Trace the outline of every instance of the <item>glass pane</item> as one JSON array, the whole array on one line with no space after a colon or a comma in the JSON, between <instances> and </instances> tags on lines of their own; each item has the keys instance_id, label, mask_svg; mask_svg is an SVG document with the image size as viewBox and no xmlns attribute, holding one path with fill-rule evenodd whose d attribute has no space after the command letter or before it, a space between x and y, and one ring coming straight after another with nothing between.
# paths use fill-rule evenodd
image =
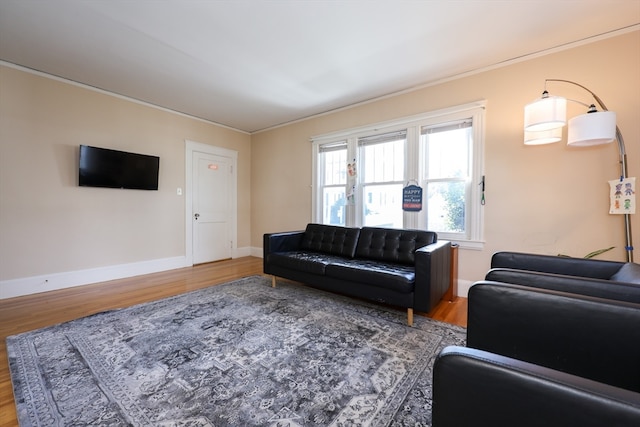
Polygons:
<instances>
[{"instance_id":1,"label":"glass pane","mask_svg":"<svg viewBox=\"0 0 640 427\"><path fill-rule=\"evenodd\" d=\"M469 150L471 139L471 134L472 128L464 128L424 135L421 137L426 139L426 145L428 164L427 179L454 178L468 177L469 173Z\"/></svg>"},{"instance_id":2,"label":"glass pane","mask_svg":"<svg viewBox=\"0 0 640 427\"><path fill-rule=\"evenodd\" d=\"M392 184L388 185L363 185L364 226L377 226L395 228L403 228L402 197L402 184Z\"/></svg>"},{"instance_id":3,"label":"glass pane","mask_svg":"<svg viewBox=\"0 0 640 427\"><path fill-rule=\"evenodd\" d=\"M364 181L368 183L377 182L402 181L404 178L404 155L405 139L363 146L364 164Z\"/></svg>"},{"instance_id":4,"label":"glass pane","mask_svg":"<svg viewBox=\"0 0 640 427\"><path fill-rule=\"evenodd\" d=\"M323 224L340 225L345 226L345 192L344 187L327 187L323 189Z\"/></svg>"},{"instance_id":5,"label":"glass pane","mask_svg":"<svg viewBox=\"0 0 640 427\"><path fill-rule=\"evenodd\" d=\"M466 199L464 182L439 182L427 184L427 229L431 231L465 233L465 201Z\"/></svg>"},{"instance_id":6,"label":"glass pane","mask_svg":"<svg viewBox=\"0 0 640 427\"><path fill-rule=\"evenodd\" d=\"M347 150L343 150L331 151L323 153L324 165L324 185L333 185L346 184Z\"/></svg>"}]
</instances>

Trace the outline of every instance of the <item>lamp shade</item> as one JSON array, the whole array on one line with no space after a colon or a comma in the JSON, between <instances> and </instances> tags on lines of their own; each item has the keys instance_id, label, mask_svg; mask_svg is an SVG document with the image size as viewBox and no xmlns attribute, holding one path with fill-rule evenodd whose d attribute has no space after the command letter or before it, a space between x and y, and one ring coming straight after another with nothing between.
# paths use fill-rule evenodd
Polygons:
<instances>
[{"instance_id":1,"label":"lamp shade","mask_svg":"<svg viewBox=\"0 0 640 427\"><path fill-rule=\"evenodd\" d=\"M611 111L599 111L584 114L574 117L569 121L568 132L568 139L567 144L571 146L587 146L603 144L612 142L616 137L616 113Z\"/></svg>"},{"instance_id":2,"label":"lamp shade","mask_svg":"<svg viewBox=\"0 0 640 427\"><path fill-rule=\"evenodd\" d=\"M531 103L525 106L524 126L526 131L544 131L564 126L566 123L566 98L555 96L546 96Z\"/></svg>"},{"instance_id":3,"label":"lamp shade","mask_svg":"<svg viewBox=\"0 0 640 427\"><path fill-rule=\"evenodd\" d=\"M524 144L527 145L540 145L554 143L560 141L562 138L562 126L557 128L543 131L525 131Z\"/></svg>"}]
</instances>

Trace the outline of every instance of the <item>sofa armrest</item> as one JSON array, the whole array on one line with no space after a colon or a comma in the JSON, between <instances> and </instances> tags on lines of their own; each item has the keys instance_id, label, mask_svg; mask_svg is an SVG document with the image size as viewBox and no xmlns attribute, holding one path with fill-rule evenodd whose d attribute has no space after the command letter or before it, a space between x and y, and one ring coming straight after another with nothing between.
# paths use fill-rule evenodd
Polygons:
<instances>
[{"instance_id":1,"label":"sofa armrest","mask_svg":"<svg viewBox=\"0 0 640 427\"><path fill-rule=\"evenodd\" d=\"M269 267L269 254L277 252L283 252L299 250L304 235L304 231L291 231L289 232L268 233L263 235L263 270L265 274L270 274Z\"/></svg>"},{"instance_id":2,"label":"sofa armrest","mask_svg":"<svg viewBox=\"0 0 640 427\"><path fill-rule=\"evenodd\" d=\"M474 284L469 291L467 346L533 363L630 390L640 392L640 304L610 300L518 285L484 281Z\"/></svg>"},{"instance_id":3,"label":"sofa armrest","mask_svg":"<svg viewBox=\"0 0 640 427\"><path fill-rule=\"evenodd\" d=\"M625 426L640 425L640 394L525 362L474 349L450 346L444 349L435 361L433 380L433 402L432 425L436 427L473 427L477 426L510 427L557 426L568 427Z\"/></svg>"},{"instance_id":4,"label":"sofa armrest","mask_svg":"<svg viewBox=\"0 0 640 427\"><path fill-rule=\"evenodd\" d=\"M415 272L414 309L418 311L429 312L442 298L450 285L451 249L451 242L443 240L439 240L432 244L416 249L415 254Z\"/></svg>"},{"instance_id":5,"label":"sofa armrest","mask_svg":"<svg viewBox=\"0 0 640 427\"><path fill-rule=\"evenodd\" d=\"M506 268L541 272L602 279L608 279L620 269L625 264L621 262L579 258L575 258L514 252L508 252L498 252L493 255L491 261L491 268Z\"/></svg>"},{"instance_id":6,"label":"sofa armrest","mask_svg":"<svg viewBox=\"0 0 640 427\"><path fill-rule=\"evenodd\" d=\"M636 303L640 303L640 285L601 279L554 274L502 268L493 268L485 275L485 280L492 281L523 285L536 288L540 288L584 295L607 299L611 299Z\"/></svg>"}]
</instances>

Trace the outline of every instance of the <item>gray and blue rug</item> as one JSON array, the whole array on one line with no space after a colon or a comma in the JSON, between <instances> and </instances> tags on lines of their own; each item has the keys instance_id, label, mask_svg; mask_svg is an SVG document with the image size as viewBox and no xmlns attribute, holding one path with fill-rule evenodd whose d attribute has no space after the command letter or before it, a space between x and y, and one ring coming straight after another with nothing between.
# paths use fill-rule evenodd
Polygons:
<instances>
[{"instance_id":1,"label":"gray and blue rug","mask_svg":"<svg viewBox=\"0 0 640 427\"><path fill-rule=\"evenodd\" d=\"M7 338L9 361L20 426L65 425L70 426L297 426L429 426L431 422L431 379L434 358L445 345L464 345L465 329L417 316L412 327L405 326L407 313L281 281L275 290L267 277L255 276L170 298L92 316Z\"/></svg>"}]
</instances>

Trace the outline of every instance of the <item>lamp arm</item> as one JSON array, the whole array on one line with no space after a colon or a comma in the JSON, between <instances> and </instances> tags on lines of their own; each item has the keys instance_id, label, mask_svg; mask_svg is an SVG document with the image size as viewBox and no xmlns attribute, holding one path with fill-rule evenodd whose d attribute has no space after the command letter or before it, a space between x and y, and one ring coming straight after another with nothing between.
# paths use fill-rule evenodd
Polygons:
<instances>
[{"instance_id":1,"label":"lamp arm","mask_svg":"<svg viewBox=\"0 0 640 427\"><path fill-rule=\"evenodd\" d=\"M572 84L581 88L590 93L599 105L604 111L609 111L607 107L606 107L601 99L593 92L584 86L575 82L567 80L559 79L547 79L546 78L545 83L551 81L558 82L562 82Z\"/></svg>"},{"instance_id":2,"label":"lamp arm","mask_svg":"<svg viewBox=\"0 0 640 427\"><path fill-rule=\"evenodd\" d=\"M595 109L595 105L593 104L588 104L584 102L577 100L569 98L566 98L567 100L568 101L581 105L584 107L586 107L588 109ZM603 110L604 112L604 109Z\"/></svg>"},{"instance_id":3,"label":"lamp arm","mask_svg":"<svg viewBox=\"0 0 640 427\"><path fill-rule=\"evenodd\" d=\"M618 143L620 159L621 169L621 175L623 178L627 178L627 172L626 153L624 141L620 130L616 124L616 139Z\"/></svg>"},{"instance_id":4,"label":"lamp arm","mask_svg":"<svg viewBox=\"0 0 640 427\"><path fill-rule=\"evenodd\" d=\"M626 149L622 135L622 134L618 126L616 124L616 139L618 144L621 168L621 176L625 179L627 176L626 153ZM572 81L561 79L545 79L545 87L547 82L562 82L572 84L581 88L590 93L599 105L603 111L609 111L600 97L599 97L593 92L589 89L582 85ZM579 101L574 101L579 103Z\"/></svg>"}]
</instances>

